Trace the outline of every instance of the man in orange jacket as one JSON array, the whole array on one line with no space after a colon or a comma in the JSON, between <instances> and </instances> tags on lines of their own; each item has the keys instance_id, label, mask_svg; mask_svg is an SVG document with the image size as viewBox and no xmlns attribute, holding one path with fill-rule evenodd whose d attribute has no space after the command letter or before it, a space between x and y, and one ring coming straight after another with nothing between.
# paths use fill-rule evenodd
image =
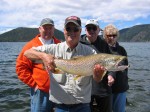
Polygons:
<instances>
[{"instance_id":1,"label":"man in orange jacket","mask_svg":"<svg viewBox=\"0 0 150 112\"><path fill-rule=\"evenodd\" d=\"M16 61L16 72L18 76L18 78L30 87L31 87L31 112L49 112L51 111L53 107L53 103L50 101L49 100L50 79L49 75L45 69L44 68L42 64L37 64L33 63L23 55L25 51L33 47L39 46L45 44L51 44L56 43L54 44L60 43L60 41L54 37L54 33L55 27L54 29L54 24L53 20L49 19L50 18L46 18L42 20L40 26L39 25L39 30L40 34L39 34L25 45L23 48Z\"/></svg>"}]
</instances>

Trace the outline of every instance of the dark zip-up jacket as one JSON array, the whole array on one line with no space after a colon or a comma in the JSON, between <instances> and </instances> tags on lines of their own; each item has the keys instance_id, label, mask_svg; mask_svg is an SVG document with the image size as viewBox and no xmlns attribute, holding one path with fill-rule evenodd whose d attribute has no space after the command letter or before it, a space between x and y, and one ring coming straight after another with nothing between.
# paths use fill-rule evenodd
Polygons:
<instances>
[{"instance_id":1,"label":"dark zip-up jacket","mask_svg":"<svg viewBox=\"0 0 150 112\"><path fill-rule=\"evenodd\" d=\"M125 71L120 71L116 72L115 77L115 81L113 85L112 86L112 92L115 93L119 93L124 92L129 89L128 80L128 69L123 70ZM122 55L123 56L127 56L127 52L126 51L123 47L118 44L120 43L116 43L116 46L114 47L109 46L109 51L110 49L111 54ZM126 58L127 59L123 60L121 64L124 65L128 65L128 59Z\"/></svg>"}]
</instances>

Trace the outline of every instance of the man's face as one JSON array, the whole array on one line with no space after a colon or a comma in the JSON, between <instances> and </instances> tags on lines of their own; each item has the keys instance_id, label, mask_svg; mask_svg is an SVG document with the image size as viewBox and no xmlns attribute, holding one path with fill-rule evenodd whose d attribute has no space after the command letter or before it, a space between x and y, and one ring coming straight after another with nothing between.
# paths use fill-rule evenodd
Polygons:
<instances>
[{"instance_id":1,"label":"man's face","mask_svg":"<svg viewBox=\"0 0 150 112\"><path fill-rule=\"evenodd\" d=\"M86 26L86 34L90 42L94 42L97 38L98 35L100 31L100 28L96 26L91 24L90 26L90 24Z\"/></svg>"},{"instance_id":2,"label":"man's face","mask_svg":"<svg viewBox=\"0 0 150 112\"><path fill-rule=\"evenodd\" d=\"M64 35L67 43L70 48L72 48L76 47L76 46L78 43L80 38L81 28L75 24L71 22L67 24L64 29Z\"/></svg>"},{"instance_id":3,"label":"man's face","mask_svg":"<svg viewBox=\"0 0 150 112\"><path fill-rule=\"evenodd\" d=\"M54 29L55 29L53 25L47 24L39 27L39 31L41 35L41 37L47 40L52 38L54 35Z\"/></svg>"}]
</instances>

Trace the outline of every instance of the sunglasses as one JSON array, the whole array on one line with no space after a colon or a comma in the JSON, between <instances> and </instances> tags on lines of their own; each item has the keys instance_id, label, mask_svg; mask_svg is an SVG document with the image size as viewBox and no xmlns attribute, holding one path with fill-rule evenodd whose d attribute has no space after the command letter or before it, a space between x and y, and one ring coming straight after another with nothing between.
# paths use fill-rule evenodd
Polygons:
<instances>
[{"instance_id":1,"label":"sunglasses","mask_svg":"<svg viewBox=\"0 0 150 112\"><path fill-rule=\"evenodd\" d=\"M70 31L77 32L79 31L79 28L77 27L71 27L73 28L69 27L67 27L65 28L67 32L72 32Z\"/></svg>"},{"instance_id":2,"label":"sunglasses","mask_svg":"<svg viewBox=\"0 0 150 112\"><path fill-rule=\"evenodd\" d=\"M92 31L90 30L96 31L97 29L97 27L95 26L91 27L86 27L87 31Z\"/></svg>"},{"instance_id":3,"label":"sunglasses","mask_svg":"<svg viewBox=\"0 0 150 112\"><path fill-rule=\"evenodd\" d=\"M118 35L115 34L113 35L107 35L107 37L112 37L114 38Z\"/></svg>"}]
</instances>

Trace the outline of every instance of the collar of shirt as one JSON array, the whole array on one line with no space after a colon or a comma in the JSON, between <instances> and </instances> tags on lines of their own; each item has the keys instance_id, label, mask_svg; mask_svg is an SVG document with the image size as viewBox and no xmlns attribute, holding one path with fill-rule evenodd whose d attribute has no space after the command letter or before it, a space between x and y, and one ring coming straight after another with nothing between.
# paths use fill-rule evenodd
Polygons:
<instances>
[{"instance_id":1,"label":"collar of shirt","mask_svg":"<svg viewBox=\"0 0 150 112\"><path fill-rule=\"evenodd\" d=\"M54 43L53 39L46 40L41 37L39 37L39 39L43 45L46 45Z\"/></svg>"},{"instance_id":2,"label":"collar of shirt","mask_svg":"<svg viewBox=\"0 0 150 112\"><path fill-rule=\"evenodd\" d=\"M73 50L70 48L69 47L65 41L65 51L68 52L78 52L79 48L80 50L81 43L78 43L78 44Z\"/></svg>"}]
</instances>

